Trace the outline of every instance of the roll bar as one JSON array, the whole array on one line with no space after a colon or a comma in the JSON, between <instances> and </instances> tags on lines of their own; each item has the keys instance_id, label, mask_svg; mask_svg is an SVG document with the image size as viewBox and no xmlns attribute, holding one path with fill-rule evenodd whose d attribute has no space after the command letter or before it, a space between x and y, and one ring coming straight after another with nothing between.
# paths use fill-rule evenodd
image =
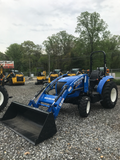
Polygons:
<instances>
[{"instance_id":1,"label":"roll bar","mask_svg":"<svg viewBox=\"0 0 120 160\"><path fill-rule=\"evenodd\" d=\"M106 53L103 51L95 51L91 53L90 58L90 74L91 76L92 68L92 56L95 52L96 53L102 52L104 56L104 76L106 72Z\"/></svg>"}]
</instances>

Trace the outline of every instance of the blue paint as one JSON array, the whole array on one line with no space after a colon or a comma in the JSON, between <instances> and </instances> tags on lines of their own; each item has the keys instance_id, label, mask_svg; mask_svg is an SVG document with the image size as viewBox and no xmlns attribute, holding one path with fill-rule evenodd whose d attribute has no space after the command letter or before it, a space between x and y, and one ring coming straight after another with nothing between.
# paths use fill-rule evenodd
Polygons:
<instances>
[{"instance_id":1,"label":"blue paint","mask_svg":"<svg viewBox=\"0 0 120 160\"><path fill-rule=\"evenodd\" d=\"M55 79L49 84L47 86L40 94L36 104L34 100L30 100L29 104L27 105L32 106L38 108L40 106L44 106L48 108L47 111L48 112L53 112L54 118L56 119L62 106L66 98L77 98L81 95L79 94L86 94L86 96L89 92L89 78L87 74L81 74L77 76L69 76L66 74ZM97 92L101 94L104 85L107 80L113 78L112 76L105 76L107 77L103 77L100 81L97 88ZM62 94L57 94L57 83L59 82L65 82L62 84L64 84L61 90ZM48 94L49 90L51 90L55 85L55 91L56 91L55 95L50 95Z\"/></svg>"}]
</instances>

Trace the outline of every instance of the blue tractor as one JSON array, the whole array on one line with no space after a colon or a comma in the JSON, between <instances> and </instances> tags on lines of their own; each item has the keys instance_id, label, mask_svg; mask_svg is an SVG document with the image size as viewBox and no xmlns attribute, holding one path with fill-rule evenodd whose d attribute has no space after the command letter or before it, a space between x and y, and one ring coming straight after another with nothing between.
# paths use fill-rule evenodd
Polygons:
<instances>
[{"instance_id":1,"label":"blue tractor","mask_svg":"<svg viewBox=\"0 0 120 160\"><path fill-rule=\"evenodd\" d=\"M56 119L63 104L64 103L70 103L78 105L79 113L81 117L87 117L90 112L90 103L100 102L104 108L114 108L117 101L118 96L118 92L116 84L112 81L114 77L106 75L106 55L104 51L97 51L90 54L90 70L89 74L82 74L75 76L69 76L65 74L55 79L49 84L48 84L41 89L29 103L28 105L24 105L17 102L12 102L8 109L1 120L4 124L8 126L14 131L21 135L35 145L49 138L54 135L57 131L55 123L55 119ZM104 69L102 72L99 68L96 70L92 70L92 54L102 52L104 56ZM46 111L40 109L42 106L46 107ZM55 93L51 95L50 91L54 89Z\"/></svg>"}]
</instances>

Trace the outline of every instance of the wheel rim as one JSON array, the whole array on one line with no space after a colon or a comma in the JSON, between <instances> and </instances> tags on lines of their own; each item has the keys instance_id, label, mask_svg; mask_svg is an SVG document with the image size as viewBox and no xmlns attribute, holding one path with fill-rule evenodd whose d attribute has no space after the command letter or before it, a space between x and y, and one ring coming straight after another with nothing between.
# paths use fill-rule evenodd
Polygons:
<instances>
[{"instance_id":1,"label":"wheel rim","mask_svg":"<svg viewBox=\"0 0 120 160\"><path fill-rule=\"evenodd\" d=\"M88 114L90 110L90 101L88 101L87 104L86 113Z\"/></svg>"},{"instance_id":2,"label":"wheel rim","mask_svg":"<svg viewBox=\"0 0 120 160\"><path fill-rule=\"evenodd\" d=\"M111 95L110 95L112 103L113 102L115 102L117 96L117 92L115 88L114 87L111 91Z\"/></svg>"},{"instance_id":3,"label":"wheel rim","mask_svg":"<svg viewBox=\"0 0 120 160\"><path fill-rule=\"evenodd\" d=\"M4 101L4 96L2 92L0 92L0 107Z\"/></svg>"}]
</instances>

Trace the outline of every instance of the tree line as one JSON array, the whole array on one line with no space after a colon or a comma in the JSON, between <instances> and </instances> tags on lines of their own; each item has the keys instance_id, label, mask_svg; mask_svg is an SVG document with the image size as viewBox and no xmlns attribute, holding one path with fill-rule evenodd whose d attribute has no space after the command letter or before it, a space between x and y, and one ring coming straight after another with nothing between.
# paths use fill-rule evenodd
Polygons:
<instances>
[{"instance_id":1,"label":"tree line","mask_svg":"<svg viewBox=\"0 0 120 160\"><path fill-rule=\"evenodd\" d=\"M77 24L75 30L75 31L78 35L78 37L72 36L74 35L69 34L65 31L61 31L48 37L47 40L43 41L42 45L35 44L34 42L30 41L24 41L23 43L19 44L15 43L10 45L7 49L5 53L0 52L0 60L10 60L14 61L15 67L15 69L17 69L23 72L36 72L37 68L48 71L49 72L56 68L59 68L65 71L69 70L73 68L78 67L82 69L88 69L90 64L90 53L94 51L102 50L106 52L107 62L107 67L111 69L118 68L120 68L120 36L118 35L112 35L109 30L107 30L108 26L106 22L102 19L100 18L100 14L95 12L91 13L87 12L82 12L77 18ZM94 60L93 67L94 69L98 66L103 66L103 56L99 53L97 53L94 57L93 62ZM44 51L47 54L43 54Z\"/></svg>"}]
</instances>

